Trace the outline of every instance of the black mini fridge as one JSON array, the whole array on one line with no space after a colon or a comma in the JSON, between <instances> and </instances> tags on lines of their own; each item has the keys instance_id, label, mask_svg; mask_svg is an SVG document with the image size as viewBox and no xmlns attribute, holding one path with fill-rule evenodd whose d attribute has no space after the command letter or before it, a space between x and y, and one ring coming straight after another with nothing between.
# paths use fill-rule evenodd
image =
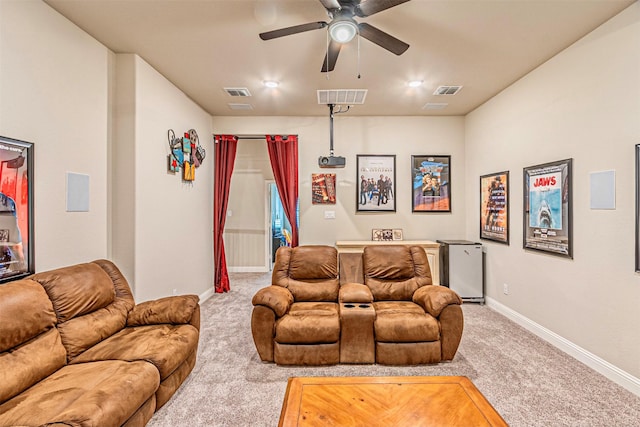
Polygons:
<instances>
[{"instance_id":1,"label":"black mini fridge","mask_svg":"<svg viewBox=\"0 0 640 427\"><path fill-rule=\"evenodd\" d=\"M440 279L441 285L446 286L455 291L466 302L475 302L484 304L483 273L483 255L482 244L464 240L437 240L440 245Z\"/></svg>"}]
</instances>

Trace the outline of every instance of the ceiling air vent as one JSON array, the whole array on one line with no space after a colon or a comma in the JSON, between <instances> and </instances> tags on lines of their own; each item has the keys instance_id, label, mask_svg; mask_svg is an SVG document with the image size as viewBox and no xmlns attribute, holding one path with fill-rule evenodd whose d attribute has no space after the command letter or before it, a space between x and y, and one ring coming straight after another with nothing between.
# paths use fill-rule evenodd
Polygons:
<instances>
[{"instance_id":1,"label":"ceiling air vent","mask_svg":"<svg viewBox=\"0 0 640 427\"><path fill-rule=\"evenodd\" d=\"M224 88L224 90L229 96L238 97L250 97L251 95L248 89L246 88Z\"/></svg>"},{"instance_id":2,"label":"ceiling air vent","mask_svg":"<svg viewBox=\"0 0 640 427\"><path fill-rule=\"evenodd\" d=\"M228 103L229 108L232 110L252 110L253 108L254 107L250 104L238 103Z\"/></svg>"},{"instance_id":3,"label":"ceiling air vent","mask_svg":"<svg viewBox=\"0 0 640 427\"><path fill-rule=\"evenodd\" d=\"M440 110L446 108L448 105L448 103L428 103L423 106L423 109L428 110Z\"/></svg>"},{"instance_id":4,"label":"ceiling air vent","mask_svg":"<svg viewBox=\"0 0 640 427\"><path fill-rule=\"evenodd\" d=\"M462 88L462 86L439 86L435 91L433 94L436 95L454 95L458 93Z\"/></svg>"},{"instance_id":5,"label":"ceiling air vent","mask_svg":"<svg viewBox=\"0 0 640 427\"><path fill-rule=\"evenodd\" d=\"M364 104L364 103L368 90L364 89L343 89L339 90L317 90L318 104L342 104L355 105Z\"/></svg>"}]
</instances>

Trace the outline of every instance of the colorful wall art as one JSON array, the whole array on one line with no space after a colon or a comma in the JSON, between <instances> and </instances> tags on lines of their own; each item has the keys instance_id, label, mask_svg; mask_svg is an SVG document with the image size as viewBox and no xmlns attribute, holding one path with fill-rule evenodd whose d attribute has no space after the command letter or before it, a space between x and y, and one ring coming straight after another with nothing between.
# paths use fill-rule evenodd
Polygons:
<instances>
[{"instance_id":1,"label":"colorful wall art","mask_svg":"<svg viewBox=\"0 0 640 427\"><path fill-rule=\"evenodd\" d=\"M174 174L180 173L182 167L182 171L181 175L184 182L191 182L195 180L195 171L201 164L206 156L206 152L199 142L199 138L195 129L191 129L183 134L183 137L176 137L175 132L169 128L168 137L170 152L167 159L168 165L168 172Z\"/></svg>"}]
</instances>

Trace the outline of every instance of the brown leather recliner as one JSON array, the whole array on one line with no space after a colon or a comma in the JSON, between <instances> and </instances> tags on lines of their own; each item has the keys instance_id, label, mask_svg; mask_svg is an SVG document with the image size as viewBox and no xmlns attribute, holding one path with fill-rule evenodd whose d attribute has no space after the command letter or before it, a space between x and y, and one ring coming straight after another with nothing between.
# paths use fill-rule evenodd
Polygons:
<instances>
[{"instance_id":1,"label":"brown leather recliner","mask_svg":"<svg viewBox=\"0 0 640 427\"><path fill-rule=\"evenodd\" d=\"M432 363L453 359L461 339L463 327L462 301L456 293L447 287L432 285L430 267L423 247L415 246L393 245L389 246L366 246L363 255L363 268L365 285L371 290L376 317L374 323L376 363L391 365L410 365Z\"/></svg>"},{"instance_id":2,"label":"brown leather recliner","mask_svg":"<svg viewBox=\"0 0 640 427\"><path fill-rule=\"evenodd\" d=\"M280 247L277 252L272 277L272 285L258 291L254 296L252 302L254 306L251 323L253 338L261 360L276 363L280 365L318 365L337 364L340 360L340 323L338 301L339 288L337 251L333 246L310 246Z\"/></svg>"}]
</instances>

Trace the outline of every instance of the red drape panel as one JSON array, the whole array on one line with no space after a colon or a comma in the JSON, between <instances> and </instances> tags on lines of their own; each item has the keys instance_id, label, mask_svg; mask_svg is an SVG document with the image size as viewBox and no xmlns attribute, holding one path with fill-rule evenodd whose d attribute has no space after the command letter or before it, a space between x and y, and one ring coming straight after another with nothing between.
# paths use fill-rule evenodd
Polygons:
<instances>
[{"instance_id":1,"label":"red drape panel","mask_svg":"<svg viewBox=\"0 0 640 427\"><path fill-rule=\"evenodd\" d=\"M215 167L214 198L214 243L213 247L214 253L214 285L216 293L227 292L230 288L225 255L223 235L226 217L228 203L230 183L235 161L238 138L231 135L215 135Z\"/></svg>"},{"instance_id":2,"label":"red drape panel","mask_svg":"<svg viewBox=\"0 0 640 427\"><path fill-rule=\"evenodd\" d=\"M296 135L282 136L278 135L274 136L267 135L266 138L270 161L274 175L276 184L286 216L292 227L292 247L298 246L298 233L297 214L298 192L298 139Z\"/></svg>"}]
</instances>

